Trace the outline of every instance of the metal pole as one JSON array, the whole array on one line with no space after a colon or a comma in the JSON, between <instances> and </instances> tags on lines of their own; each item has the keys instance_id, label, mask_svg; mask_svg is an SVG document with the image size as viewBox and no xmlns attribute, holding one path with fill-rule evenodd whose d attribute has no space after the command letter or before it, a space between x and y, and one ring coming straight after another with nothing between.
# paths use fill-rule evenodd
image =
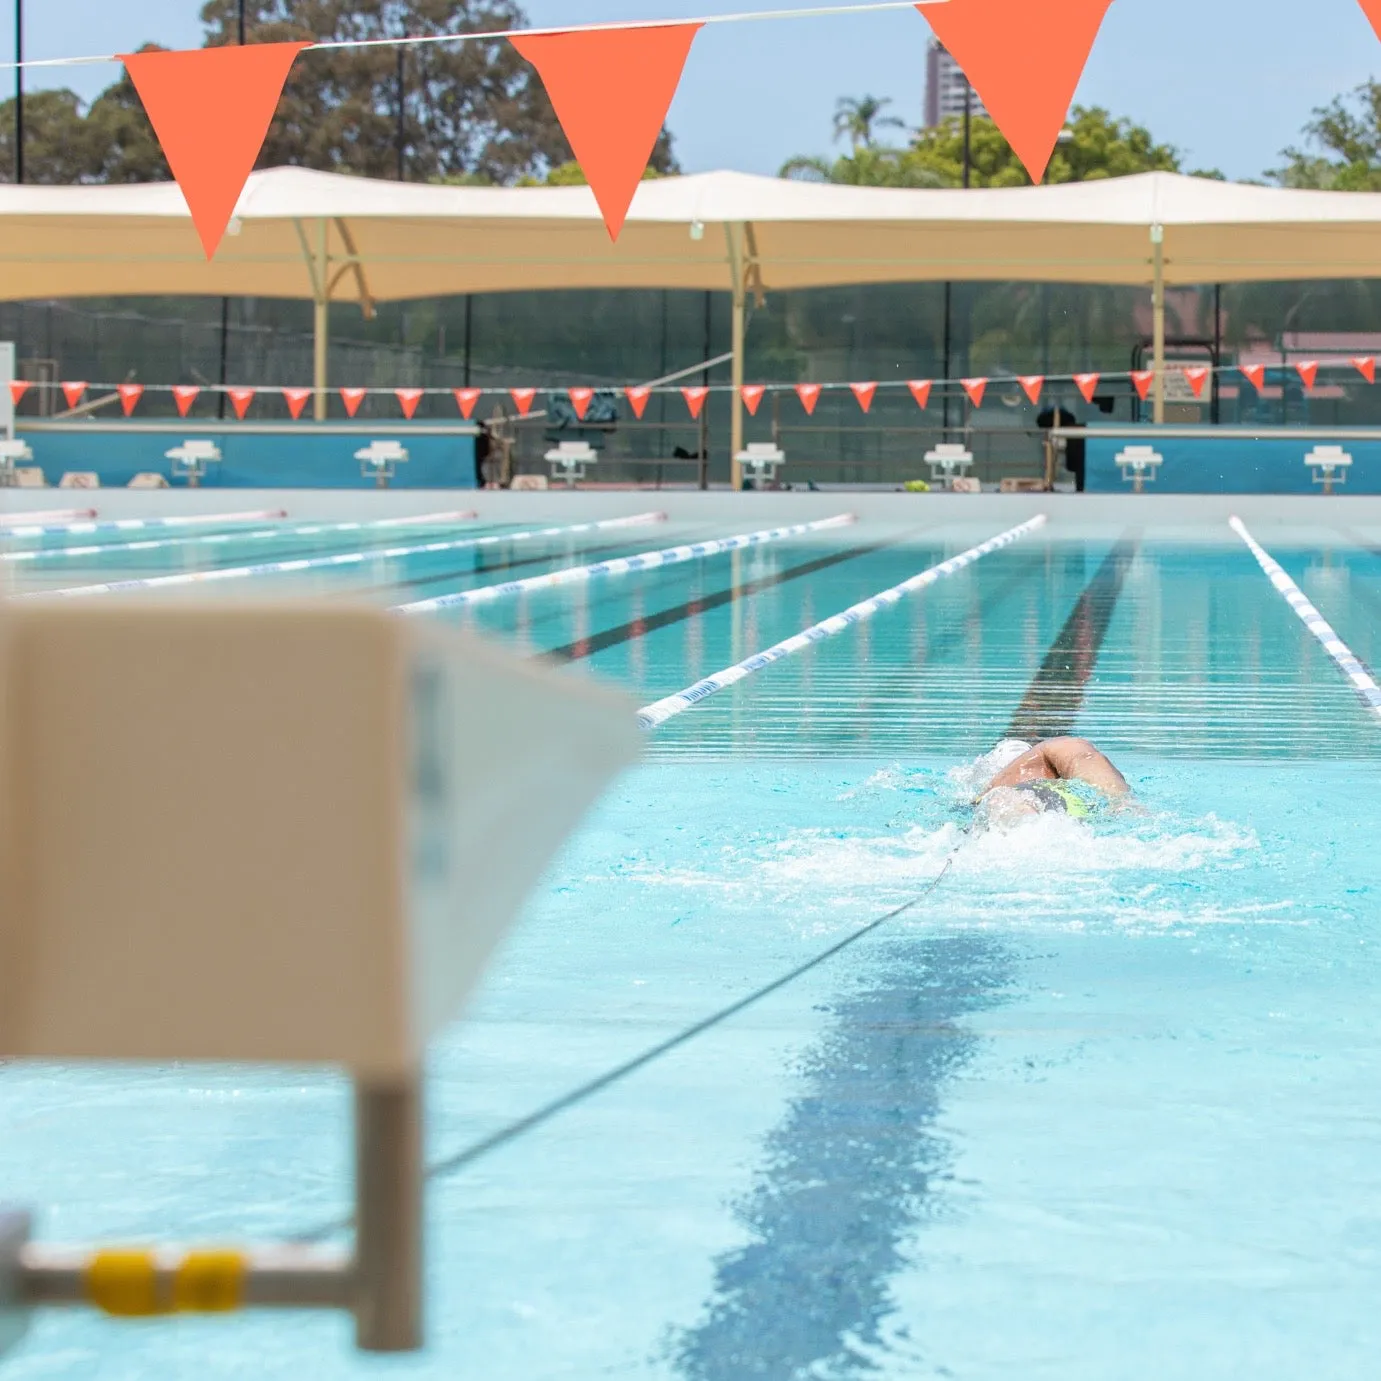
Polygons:
<instances>
[{"instance_id":1,"label":"metal pole","mask_svg":"<svg viewBox=\"0 0 1381 1381\"><path fill-rule=\"evenodd\" d=\"M405 181L406 144L405 121L405 49L401 44L397 50L397 75L396 166L397 181Z\"/></svg>"},{"instance_id":2,"label":"metal pole","mask_svg":"<svg viewBox=\"0 0 1381 1381\"><path fill-rule=\"evenodd\" d=\"M731 431L730 440L731 488L735 491L742 489L742 467L737 457L743 446L743 407L741 390L744 379L744 362L746 310L743 264L743 227L737 223L726 228L729 239L729 256L732 279L731 310Z\"/></svg>"},{"instance_id":3,"label":"metal pole","mask_svg":"<svg viewBox=\"0 0 1381 1381\"><path fill-rule=\"evenodd\" d=\"M318 235L316 275L316 296L314 302L314 417L319 422L327 419L328 352L329 346L329 267L328 224L325 219L319 219L317 227Z\"/></svg>"},{"instance_id":4,"label":"metal pole","mask_svg":"<svg viewBox=\"0 0 1381 1381\"><path fill-rule=\"evenodd\" d=\"M1164 292L1163 225L1155 224L1150 227L1153 265L1152 301L1153 315L1153 422L1162 425L1165 420L1165 309Z\"/></svg>"},{"instance_id":5,"label":"metal pole","mask_svg":"<svg viewBox=\"0 0 1381 1381\"><path fill-rule=\"evenodd\" d=\"M708 394L702 404L699 434L699 486L701 490L708 490L709 446L709 431L708 427L709 399ZM703 358L709 362L711 349L712 307L712 294L708 289L705 294L704 307L704 351ZM702 372L702 383L707 389L711 380L708 365Z\"/></svg>"},{"instance_id":6,"label":"metal pole","mask_svg":"<svg viewBox=\"0 0 1381 1381\"><path fill-rule=\"evenodd\" d=\"M972 88L965 75L963 122L962 186L966 189L970 187L971 177L971 132Z\"/></svg>"},{"instance_id":7,"label":"metal pole","mask_svg":"<svg viewBox=\"0 0 1381 1381\"><path fill-rule=\"evenodd\" d=\"M1217 425L1220 421L1220 404L1219 381L1222 343L1221 284L1215 284L1213 294L1214 327L1213 336L1213 373L1211 377L1211 423Z\"/></svg>"},{"instance_id":8,"label":"metal pole","mask_svg":"<svg viewBox=\"0 0 1381 1381\"><path fill-rule=\"evenodd\" d=\"M217 415L219 419L224 419L226 415L228 372L229 302L228 296L222 296L221 305L219 352L219 383L220 387L217 404ZM237 15L237 41L242 47L246 42L246 0L238 0ZM17 6L23 0L16 0Z\"/></svg>"},{"instance_id":9,"label":"metal pole","mask_svg":"<svg viewBox=\"0 0 1381 1381\"><path fill-rule=\"evenodd\" d=\"M948 383L951 373L951 355L952 341L951 332L952 310L952 284L948 280L944 283L943 306L943 356L942 411L942 432L945 439L948 435L950 412L950 401Z\"/></svg>"},{"instance_id":10,"label":"metal pole","mask_svg":"<svg viewBox=\"0 0 1381 1381\"><path fill-rule=\"evenodd\" d=\"M472 332L472 294L466 293L464 301L464 340L463 363L463 383L467 388L471 383L471 354Z\"/></svg>"},{"instance_id":11,"label":"metal pole","mask_svg":"<svg viewBox=\"0 0 1381 1381\"><path fill-rule=\"evenodd\" d=\"M23 0L15 0L15 21L16 79L15 98L15 166L14 179L16 184L24 183L24 152L25 148L23 68L24 55Z\"/></svg>"}]
</instances>

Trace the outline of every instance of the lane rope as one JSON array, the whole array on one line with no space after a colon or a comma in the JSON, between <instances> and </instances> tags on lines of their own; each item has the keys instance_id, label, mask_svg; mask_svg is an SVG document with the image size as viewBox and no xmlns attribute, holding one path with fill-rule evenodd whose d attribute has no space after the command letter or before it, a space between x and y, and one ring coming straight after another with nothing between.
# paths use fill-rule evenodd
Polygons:
<instances>
[{"instance_id":1,"label":"lane rope","mask_svg":"<svg viewBox=\"0 0 1381 1381\"><path fill-rule=\"evenodd\" d=\"M405 615L423 614L446 608L475 604L513 595L589 581L596 578L655 569L787 538L826 530L853 523L856 515L847 513L812 522L742 534L623 557L586 565L569 567L545 574L475 588L394 606L392 612Z\"/></svg>"},{"instance_id":2,"label":"lane rope","mask_svg":"<svg viewBox=\"0 0 1381 1381\"><path fill-rule=\"evenodd\" d=\"M1245 543L1272 584L1345 675L1357 693L1373 714L1381 718L1381 689L1370 670L1349 648L1287 573L1254 538L1240 518L1234 515L1229 520L1229 526Z\"/></svg>"},{"instance_id":3,"label":"lane rope","mask_svg":"<svg viewBox=\"0 0 1381 1381\"><path fill-rule=\"evenodd\" d=\"M108 531L135 531L254 522L282 519L287 516L286 511L281 509L217 514L189 515L158 518L120 519L94 521L80 521L50 526L37 525L9 526L1 535L9 537L25 537L51 535L83 535ZM90 515L94 520L95 514L93 510Z\"/></svg>"},{"instance_id":4,"label":"lane rope","mask_svg":"<svg viewBox=\"0 0 1381 1381\"><path fill-rule=\"evenodd\" d=\"M967 837L951 851L938 874L912 898L871 921L785 973L634 1056L528 1113L428 1166L424 1175L430 1181L461 1171L492 1152L515 1141L698 1038L789 985L929 899L952 870L957 855L968 841ZM323 1223L288 1240L299 1243L311 1243L352 1227L354 1219L349 1216Z\"/></svg>"},{"instance_id":5,"label":"lane rope","mask_svg":"<svg viewBox=\"0 0 1381 1381\"><path fill-rule=\"evenodd\" d=\"M75 598L189 585L363 564L368 562L459 550L625 527L663 521L667 516L659 511L572 525L503 533L405 546L378 548L319 557L311 557L115 581L87 585L26 592L16 598Z\"/></svg>"},{"instance_id":6,"label":"lane rope","mask_svg":"<svg viewBox=\"0 0 1381 1381\"><path fill-rule=\"evenodd\" d=\"M657 727L719 691L733 685L759 670L816 643L822 642L896 604L909 595L963 568L991 552L1016 542L1045 523L1047 515L1039 514L1031 519L916 575L731 666L702 679L691 686L646 706L638 711L637 721L644 730Z\"/></svg>"}]
</instances>

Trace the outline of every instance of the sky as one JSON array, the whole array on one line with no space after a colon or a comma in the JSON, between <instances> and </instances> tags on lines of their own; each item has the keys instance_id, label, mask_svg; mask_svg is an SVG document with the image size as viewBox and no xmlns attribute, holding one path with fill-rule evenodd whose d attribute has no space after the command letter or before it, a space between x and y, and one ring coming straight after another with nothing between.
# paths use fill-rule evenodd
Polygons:
<instances>
[{"instance_id":1,"label":"sky","mask_svg":"<svg viewBox=\"0 0 1381 1381\"><path fill-rule=\"evenodd\" d=\"M1186 168L1216 167L1232 178L1258 177L1297 136L1313 108L1381 73L1381 45L1352 0L1188 0L1114 0L1075 99L1145 124L1157 139L1182 149ZM687 172L726 168L771 174L794 153L830 153L834 104L838 96L886 96L907 124L920 124L928 28L915 12L906 11L709 27L698 36L669 119L680 161ZM198 46L200 0L141 0L118 6L107 0L26 0L26 57L35 58L119 52L151 40L170 47ZM530 21L543 25L627 18L679 18L805 3L809 0L527 0ZM26 85L68 85L88 99L116 76L113 65L28 74ZM13 59L13 27L7 17L0 26L0 60ZM14 1L0 0L0 14Z\"/></svg>"}]
</instances>

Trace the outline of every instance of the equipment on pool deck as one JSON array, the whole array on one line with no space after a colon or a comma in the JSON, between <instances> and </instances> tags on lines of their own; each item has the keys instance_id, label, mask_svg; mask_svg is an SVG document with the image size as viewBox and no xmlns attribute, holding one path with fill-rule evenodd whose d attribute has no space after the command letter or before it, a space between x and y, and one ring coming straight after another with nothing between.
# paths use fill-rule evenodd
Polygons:
<instances>
[{"instance_id":1,"label":"equipment on pool deck","mask_svg":"<svg viewBox=\"0 0 1381 1381\"><path fill-rule=\"evenodd\" d=\"M215 441L205 439L190 439L164 453L173 463L173 476L185 478L191 487L197 487L207 472L208 464L221 462L222 454Z\"/></svg>"},{"instance_id":2,"label":"equipment on pool deck","mask_svg":"<svg viewBox=\"0 0 1381 1381\"><path fill-rule=\"evenodd\" d=\"M32 461L33 452L26 442L21 439L0 439L0 486L13 487L18 483L17 474L17 463L23 461Z\"/></svg>"},{"instance_id":3,"label":"equipment on pool deck","mask_svg":"<svg viewBox=\"0 0 1381 1381\"><path fill-rule=\"evenodd\" d=\"M1353 463L1351 455L1338 445L1317 444L1303 459L1312 472L1312 482L1321 485L1325 494L1331 494L1335 483L1341 484L1346 482L1347 472Z\"/></svg>"},{"instance_id":4,"label":"equipment on pool deck","mask_svg":"<svg viewBox=\"0 0 1381 1381\"><path fill-rule=\"evenodd\" d=\"M427 1038L454 1015L541 869L609 778L637 755L638 735L625 699L518 659L445 625L394 618L382 610L317 604L107 603L0 607L0 1058L244 1061L343 1065L356 1083L354 1251L292 1244L245 1249L98 1249L31 1242L26 1213L0 1213L0 1352L18 1337L33 1307L90 1303L121 1317L262 1305L350 1309L360 1348L391 1352L421 1346L422 1199L421 1060Z\"/></svg>"},{"instance_id":5,"label":"equipment on pool deck","mask_svg":"<svg viewBox=\"0 0 1381 1381\"><path fill-rule=\"evenodd\" d=\"M408 452L398 440L373 440L367 446L355 451L355 458L361 462L361 473L366 478L373 478L378 487L384 488L395 475L397 464L408 462Z\"/></svg>"},{"instance_id":6,"label":"equipment on pool deck","mask_svg":"<svg viewBox=\"0 0 1381 1381\"><path fill-rule=\"evenodd\" d=\"M747 444L744 449L736 453L734 458L741 466L745 488L761 489L775 484L778 470L785 460L785 452L774 442L753 442Z\"/></svg>"},{"instance_id":7,"label":"equipment on pool deck","mask_svg":"<svg viewBox=\"0 0 1381 1381\"><path fill-rule=\"evenodd\" d=\"M597 461L598 454L587 441L560 441L554 448L545 452L544 459L550 464L552 480L562 480L571 488L586 477L586 466Z\"/></svg>"},{"instance_id":8,"label":"equipment on pool deck","mask_svg":"<svg viewBox=\"0 0 1381 1381\"><path fill-rule=\"evenodd\" d=\"M975 459L972 453L964 444L943 442L926 452L924 458L930 467L932 484L945 489L954 489L956 478L964 475Z\"/></svg>"},{"instance_id":9,"label":"equipment on pool deck","mask_svg":"<svg viewBox=\"0 0 1381 1381\"><path fill-rule=\"evenodd\" d=\"M1159 468L1163 463L1163 457L1151 445L1128 445L1115 457L1123 479L1133 485L1133 492L1142 493L1145 482L1155 480Z\"/></svg>"},{"instance_id":10,"label":"equipment on pool deck","mask_svg":"<svg viewBox=\"0 0 1381 1381\"><path fill-rule=\"evenodd\" d=\"M99 475L93 471L69 471L62 475L58 485L59 489L95 489L100 488L100 482Z\"/></svg>"}]
</instances>

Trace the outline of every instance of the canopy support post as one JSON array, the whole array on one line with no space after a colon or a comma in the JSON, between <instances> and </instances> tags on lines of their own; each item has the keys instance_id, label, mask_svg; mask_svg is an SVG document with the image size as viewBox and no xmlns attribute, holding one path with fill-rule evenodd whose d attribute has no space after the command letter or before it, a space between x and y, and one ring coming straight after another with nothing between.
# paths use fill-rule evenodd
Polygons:
<instances>
[{"instance_id":1,"label":"canopy support post","mask_svg":"<svg viewBox=\"0 0 1381 1381\"><path fill-rule=\"evenodd\" d=\"M313 330L314 364L313 382L314 390L313 415L316 421L325 421L327 416L328 353L329 347L329 308L331 287L329 277L329 223L323 218L317 222L317 239L314 280L314 323Z\"/></svg>"},{"instance_id":2,"label":"canopy support post","mask_svg":"<svg viewBox=\"0 0 1381 1381\"><path fill-rule=\"evenodd\" d=\"M731 223L726 228L730 269L732 279L731 384L730 472L732 489L737 492L743 487L742 467L737 457L743 448L743 411L742 392L746 327L746 301L743 247L743 224Z\"/></svg>"},{"instance_id":3,"label":"canopy support post","mask_svg":"<svg viewBox=\"0 0 1381 1381\"><path fill-rule=\"evenodd\" d=\"M1155 424L1163 424L1165 420L1165 304L1164 284L1163 225L1153 224L1150 228L1153 269L1152 296L1153 330L1153 420Z\"/></svg>"}]
</instances>

